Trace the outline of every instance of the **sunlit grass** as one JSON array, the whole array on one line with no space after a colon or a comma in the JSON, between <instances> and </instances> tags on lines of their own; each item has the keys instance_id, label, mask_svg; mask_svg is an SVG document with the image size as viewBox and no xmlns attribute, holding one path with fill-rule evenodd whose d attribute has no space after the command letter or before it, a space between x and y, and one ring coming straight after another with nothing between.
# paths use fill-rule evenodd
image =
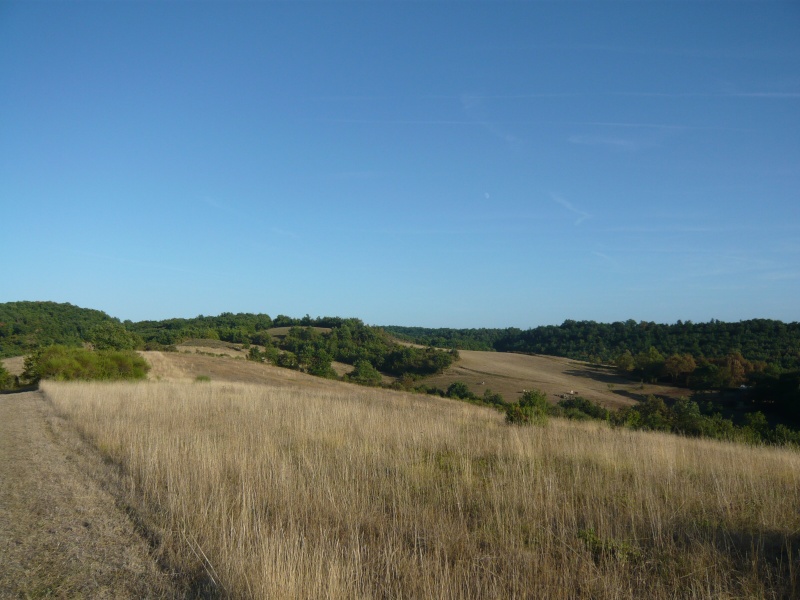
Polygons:
<instances>
[{"instance_id":1,"label":"sunlit grass","mask_svg":"<svg viewBox=\"0 0 800 600\"><path fill-rule=\"evenodd\" d=\"M66 384L44 383L42 388L55 404L101 452L123 467L132 497L174 568L212 578L224 596L264 598L559 598L790 597L797 594L800 544L800 453L609 428L599 423L579 424L552 419L547 427L523 428L505 425L502 414L466 404L377 390L330 391L212 383Z\"/></svg>"}]
</instances>

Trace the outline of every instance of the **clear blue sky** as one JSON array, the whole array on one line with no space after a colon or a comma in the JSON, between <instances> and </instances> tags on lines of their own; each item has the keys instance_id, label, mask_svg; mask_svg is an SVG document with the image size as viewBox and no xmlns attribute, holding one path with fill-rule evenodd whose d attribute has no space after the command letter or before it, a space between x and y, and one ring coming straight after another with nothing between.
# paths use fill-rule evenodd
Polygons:
<instances>
[{"instance_id":1,"label":"clear blue sky","mask_svg":"<svg viewBox=\"0 0 800 600\"><path fill-rule=\"evenodd\" d=\"M0 301L53 300L106 311L119 319L142 320L238 312L355 316L369 323L459 327L523 327L577 320L730 321L753 318L800 319L800 3L794 2L594 2L3 2L0 6L0 207L2 211Z\"/></svg>"}]
</instances>

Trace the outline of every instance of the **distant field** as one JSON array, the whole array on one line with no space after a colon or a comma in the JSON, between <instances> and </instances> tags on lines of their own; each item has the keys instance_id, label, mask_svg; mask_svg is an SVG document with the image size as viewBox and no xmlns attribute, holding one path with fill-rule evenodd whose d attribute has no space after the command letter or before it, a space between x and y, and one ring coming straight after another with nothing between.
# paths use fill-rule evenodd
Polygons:
<instances>
[{"instance_id":1,"label":"distant field","mask_svg":"<svg viewBox=\"0 0 800 600\"><path fill-rule=\"evenodd\" d=\"M555 402L558 396L572 392L611 408L628 405L649 394L675 398L689 395L689 390L663 385L642 385L618 375L614 369L565 358L547 356L465 350L460 352L461 359L443 374L427 378L425 382L445 389L455 381L462 381L468 384L472 391L480 396L486 388L501 393L508 402L515 402L525 389L538 389L547 393L551 400Z\"/></svg>"},{"instance_id":2,"label":"distant field","mask_svg":"<svg viewBox=\"0 0 800 600\"><path fill-rule=\"evenodd\" d=\"M460 351L461 358L442 374L428 377L419 382L445 389L454 381L463 381L477 396L482 396L485 388L501 394L509 402L515 402L525 389L539 389L547 393L552 402L557 402L558 396L572 392L611 408L629 405L649 394L675 398L688 395L690 390L663 385L643 385L620 376L611 368L560 357L477 351ZM178 346L179 352L189 352L191 357L167 353L143 353L154 366L151 376L166 379L190 379L202 373L218 380L252 382L275 382L281 379L297 380L299 374L256 363L233 364L228 360L219 361L199 353L221 354L227 357L243 358L247 355L240 345L206 340L193 340ZM340 375L352 369L349 365L334 363L334 368ZM319 385L319 380L309 378L308 385Z\"/></svg>"},{"instance_id":3,"label":"distant field","mask_svg":"<svg viewBox=\"0 0 800 600\"><path fill-rule=\"evenodd\" d=\"M21 375L24 369L24 356L19 356L10 358L2 359L2 362L6 369L13 375Z\"/></svg>"},{"instance_id":4,"label":"distant field","mask_svg":"<svg viewBox=\"0 0 800 600\"><path fill-rule=\"evenodd\" d=\"M525 389L539 389L547 393L552 402L557 402L559 396L573 391L577 394L611 408L629 405L649 394L672 398L689 395L689 390L666 385L644 385L619 376L612 369L566 358L465 350L460 352L461 359L442 374L425 378L419 382L445 389L452 383L461 380L480 397L487 388L502 395L509 402L515 402ZM217 340L195 339L179 344L177 353L149 351L141 353L152 365L150 379L175 380L193 379L199 375L209 376L212 380L251 383L275 383L301 381L312 387L326 386L335 383L288 370L246 360L247 352L241 345ZM12 374L20 375L23 369L23 357L3 359L3 363ZM335 362L331 365L340 376L350 372L353 366ZM289 327L270 330L276 336L286 335ZM384 383L391 383L392 378L384 377Z\"/></svg>"}]
</instances>

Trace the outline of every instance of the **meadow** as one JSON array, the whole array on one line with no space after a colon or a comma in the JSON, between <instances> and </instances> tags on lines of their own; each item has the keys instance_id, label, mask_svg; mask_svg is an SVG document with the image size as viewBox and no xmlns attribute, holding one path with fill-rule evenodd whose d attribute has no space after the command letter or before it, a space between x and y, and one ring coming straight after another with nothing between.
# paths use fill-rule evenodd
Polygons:
<instances>
[{"instance_id":1,"label":"meadow","mask_svg":"<svg viewBox=\"0 0 800 600\"><path fill-rule=\"evenodd\" d=\"M40 387L59 412L121 473L128 508L165 566L194 580L196 588L229 598L784 598L800 595L800 453L786 449L750 446L609 428L605 423L577 423L552 419L543 427L510 427L498 411L445 399L344 385L324 389L301 386L212 382L62 383L43 381Z\"/></svg>"}]
</instances>

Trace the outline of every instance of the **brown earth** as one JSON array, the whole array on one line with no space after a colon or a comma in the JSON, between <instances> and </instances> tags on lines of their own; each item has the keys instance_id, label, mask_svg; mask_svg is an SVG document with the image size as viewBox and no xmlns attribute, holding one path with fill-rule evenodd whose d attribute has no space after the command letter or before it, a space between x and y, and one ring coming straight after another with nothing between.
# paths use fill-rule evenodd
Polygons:
<instances>
[{"instance_id":1,"label":"brown earth","mask_svg":"<svg viewBox=\"0 0 800 600\"><path fill-rule=\"evenodd\" d=\"M0 394L0 557L0 598L174 598L183 596L169 576L160 569L148 546L112 492L115 484L112 469L87 448L70 427L59 417L41 393Z\"/></svg>"}]
</instances>

